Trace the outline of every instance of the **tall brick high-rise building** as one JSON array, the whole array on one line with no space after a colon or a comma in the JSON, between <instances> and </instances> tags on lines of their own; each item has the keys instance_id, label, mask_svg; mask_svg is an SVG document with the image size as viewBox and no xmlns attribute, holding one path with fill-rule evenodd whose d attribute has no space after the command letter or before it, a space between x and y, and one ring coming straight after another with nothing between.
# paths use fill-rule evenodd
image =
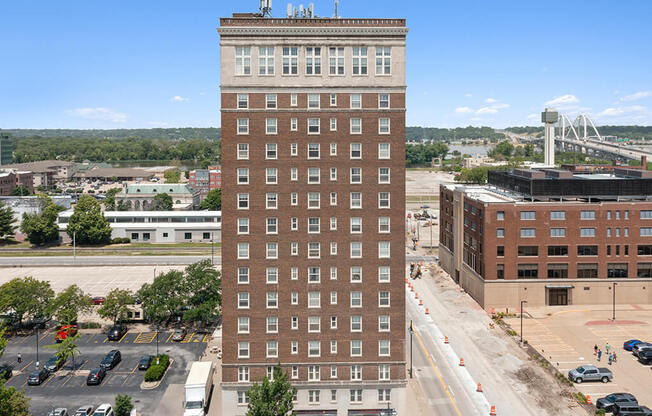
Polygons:
<instances>
[{"instance_id":1,"label":"tall brick high-rise building","mask_svg":"<svg viewBox=\"0 0 652 416\"><path fill-rule=\"evenodd\" d=\"M406 384L404 275L405 271L404 217L405 211L405 46L407 31L404 19L272 18L251 14L236 14L220 21L223 208L223 414L240 416L246 412L247 388L267 375L279 361L297 392L295 407L297 414L342 415L380 414L380 409L401 408Z\"/></svg>"}]
</instances>

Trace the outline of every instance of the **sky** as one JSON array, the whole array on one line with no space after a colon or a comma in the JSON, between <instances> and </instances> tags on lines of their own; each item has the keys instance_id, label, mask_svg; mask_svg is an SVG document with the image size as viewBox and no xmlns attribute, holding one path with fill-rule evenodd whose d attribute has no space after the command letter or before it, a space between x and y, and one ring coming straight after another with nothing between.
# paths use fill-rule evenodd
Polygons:
<instances>
[{"instance_id":1,"label":"sky","mask_svg":"<svg viewBox=\"0 0 652 416\"><path fill-rule=\"evenodd\" d=\"M652 0L509 1L505 0L393 1L340 0L339 14L344 17L404 17L410 29L407 39L407 124L434 127L539 125L542 108L552 106L571 117L587 112L599 124L652 124ZM223 0L137 0L90 0L80 1L23 0L0 2L0 128L104 128L219 127L219 43L216 30L220 17L257 10L258 0L227 1ZM314 0L317 15L332 16L333 0ZM284 17L287 2L273 1L273 16Z\"/></svg>"}]
</instances>

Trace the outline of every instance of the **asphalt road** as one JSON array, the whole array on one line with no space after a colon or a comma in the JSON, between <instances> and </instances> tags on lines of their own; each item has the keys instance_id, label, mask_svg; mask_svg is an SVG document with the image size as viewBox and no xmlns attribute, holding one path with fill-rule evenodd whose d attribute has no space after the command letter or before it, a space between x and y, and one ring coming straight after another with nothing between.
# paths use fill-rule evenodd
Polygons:
<instances>
[{"instance_id":1,"label":"asphalt road","mask_svg":"<svg viewBox=\"0 0 652 416\"><path fill-rule=\"evenodd\" d=\"M0 257L0 267L18 267L41 266L105 266L128 265L186 265L194 263L204 259L210 259L210 256L79 256L75 258L71 256L35 256L33 257ZM437 256L427 256L408 254L406 256L406 262L431 262L435 260ZM221 256L215 256L214 259L215 264L221 264Z\"/></svg>"}]
</instances>

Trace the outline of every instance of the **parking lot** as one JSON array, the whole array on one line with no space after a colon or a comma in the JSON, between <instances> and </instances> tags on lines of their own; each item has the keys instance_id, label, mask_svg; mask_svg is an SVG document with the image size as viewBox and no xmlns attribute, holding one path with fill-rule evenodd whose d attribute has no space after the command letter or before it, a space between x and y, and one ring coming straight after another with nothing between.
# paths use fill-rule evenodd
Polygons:
<instances>
[{"instance_id":1,"label":"parking lot","mask_svg":"<svg viewBox=\"0 0 652 416\"><path fill-rule=\"evenodd\" d=\"M75 361L76 373L71 373L72 363L70 359L62 369L52 375L39 386L27 386L27 377L36 367L36 335L11 337L1 362L8 362L14 366L13 376L5 384L24 390L31 399L31 412L36 416L43 415L53 407L66 407L69 411L85 404L96 406L102 403L113 403L116 394L130 394L138 410L148 414L153 410L169 384L184 384L190 362L197 360L206 347L210 334L189 332L181 342L172 342L170 330L158 332L159 352L167 354L174 360L160 386L153 390L146 391L139 388L145 371L139 371L137 367L141 355L156 355L156 332L133 331L128 333L119 341L108 341L105 334L97 332L93 333L82 333L78 343L81 354ZM119 349L123 360L113 369L107 371L107 375L99 386L86 386L86 378L90 370L98 366L104 356L112 349ZM54 353L43 346L54 344L54 333L39 333L39 360L41 365ZM22 364L17 363L17 353L22 353Z\"/></svg>"},{"instance_id":2,"label":"parking lot","mask_svg":"<svg viewBox=\"0 0 652 416\"><path fill-rule=\"evenodd\" d=\"M592 401L611 393L626 392L635 395L641 404L652 407L652 391L647 387L652 379L652 369L650 365L642 365L631 352L623 350L623 343L632 338L652 342L652 310L649 306L629 305L617 305L616 322L611 322L612 311L610 306L583 306L535 308L525 309L531 316L523 320L523 337L565 375L573 368L586 364L591 364L609 368L613 373L613 381L609 383L589 382L575 385L580 391L591 396ZM608 356L605 352L607 342L617 354L617 362L609 365ZM520 319L517 317L505 319L517 333L520 332ZM594 344L599 346L603 353L599 363L593 353Z\"/></svg>"}]
</instances>

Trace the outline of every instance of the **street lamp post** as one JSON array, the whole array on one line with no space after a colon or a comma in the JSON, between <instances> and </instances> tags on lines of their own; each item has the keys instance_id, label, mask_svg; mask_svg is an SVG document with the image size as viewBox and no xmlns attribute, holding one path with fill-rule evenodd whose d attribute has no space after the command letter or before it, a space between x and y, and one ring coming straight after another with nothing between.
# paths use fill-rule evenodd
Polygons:
<instances>
[{"instance_id":1,"label":"street lamp post","mask_svg":"<svg viewBox=\"0 0 652 416\"><path fill-rule=\"evenodd\" d=\"M214 243L213 232L211 232L211 265L214 265Z\"/></svg>"},{"instance_id":2,"label":"street lamp post","mask_svg":"<svg viewBox=\"0 0 652 416\"><path fill-rule=\"evenodd\" d=\"M76 262L76 231L74 231L73 234L73 261Z\"/></svg>"},{"instance_id":3,"label":"street lamp post","mask_svg":"<svg viewBox=\"0 0 652 416\"><path fill-rule=\"evenodd\" d=\"M156 355L158 358L159 354L159 325L157 322L156 329Z\"/></svg>"},{"instance_id":4,"label":"street lamp post","mask_svg":"<svg viewBox=\"0 0 652 416\"><path fill-rule=\"evenodd\" d=\"M521 345L523 342L523 304L528 302L525 300L521 300L520 303L520 339Z\"/></svg>"},{"instance_id":5,"label":"street lamp post","mask_svg":"<svg viewBox=\"0 0 652 416\"><path fill-rule=\"evenodd\" d=\"M410 369L409 374L410 372L410 378L413 378L413 355L412 342L413 328L412 319L410 322L409 333L410 331Z\"/></svg>"},{"instance_id":6,"label":"street lamp post","mask_svg":"<svg viewBox=\"0 0 652 416\"><path fill-rule=\"evenodd\" d=\"M613 301L612 302L612 321L616 322L615 321L615 302L616 296L615 294L617 282L613 282L612 297Z\"/></svg>"},{"instance_id":7,"label":"street lamp post","mask_svg":"<svg viewBox=\"0 0 652 416\"><path fill-rule=\"evenodd\" d=\"M39 335L38 326L36 326L36 359L37 365L39 362ZM37 367L38 369L38 366Z\"/></svg>"}]
</instances>

